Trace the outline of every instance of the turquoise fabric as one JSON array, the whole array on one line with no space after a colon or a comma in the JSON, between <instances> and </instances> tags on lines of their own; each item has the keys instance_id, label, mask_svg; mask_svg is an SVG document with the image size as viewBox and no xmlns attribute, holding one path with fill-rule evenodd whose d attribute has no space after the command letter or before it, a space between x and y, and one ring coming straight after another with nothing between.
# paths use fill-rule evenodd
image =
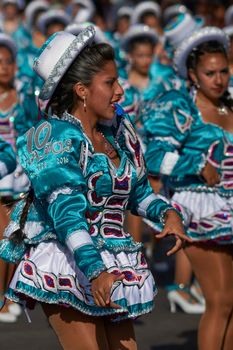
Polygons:
<instances>
[{"instance_id":1,"label":"turquoise fabric","mask_svg":"<svg viewBox=\"0 0 233 350\"><path fill-rule=\"evenodd\" d=\"M24 109L22 101L24 97L23 88L23 84L18 84L18 81L16 81L16 86L17 96L18 100L6 110L0 110L0 134L3 139L10 144L16 153L16 140L18 136L24 134L32 125L32 120L26 116ZM0 181L0 197L11 197L17 199L22 193L26 191L28 186L25 174L23 174L22 170L18 164L15 173L10 172L11 174L6 178L2 181Z\"/></svg>"},{"instance_id":2,"label":"turquoise fabric","mask_svg":"<svg viewBox=\"0 0 233 350\"><path fill-rule=\"evenodd\" d=\"M120 71L125 69L126 65L127 67L128 61L126 55L126 54L121 48L121 38L118 33L106 32L104 33L107 39L113 48L114 50L115 59L117 66ZM122 77L124 77L123 75Z\"/></svg>"},{"instance_id":3,"label":"turquoise fabric","mask_svg":"<svg viewBox=\"0 0 233 350\"><path fill-rule=\"evenodd\" d=\"M14 147L15 145L15 140L18 134L19 135L24 134L31 125L31 123L25 118L25 114L22 106L20 102L18 102L11 106L11 108L5 111L1 110L0 113L0 132L3 138L8 142Z\"/></svg>"},{"instance_id":4,"label":"turquoise fabric","mask_svg":"<svg viewBox=\"0 0 233 350\"><path fill-rule=\"evenodd\" d=\"M132 86L128 83L126 79L120 78L119 77L119 82L122 87L124 91L124 94L120 102L121 106L123 107L125 111L130 117L132 121L136 121L136 120L138 116L138 111L139 99L140 97L138 91Z\"/></svg>"},{"instance_id":5,"label":"turquoise fabric","mask_svg":"<svg viewBox=\"0 0 233 350\"><path fill-rule=\"evenodd\" d=\"M23 107L24 111L25 117L29 123L29 128L33 125L38 122L38 96L43 84L43 80L37 75L33 69L33 64L35 57L37 57L40 49L34 46L32 40L28 46L19 50L17 57L17 63L18 67L17 78L21 83L22 87L20 92L22 97L21 99L21 103Z\"/></svg>"},{"instance_id":6,"label":"turquoise fabric","mask_svg":"<svg viewBox=\"0 0 233 350\"><path fill-rule=\"evenodd\" d=\"M168 183L174 190L195 189L200 188L204 191L213 191L213 188L205 185L204 180L200 174L207 160L214 164L223 179L226 170L231 170L230 157L231 155L233 139L233 134L229 133L216 125L203 122L202 118L199 111L189 95L171 89L144 109L143 115L145 142L147 147L145 155L146 163L150 174L158 176L161 172L161 165L166 153L170 152L178 155L178 159L169 175ZM222 181L218 186L214 188L219 194L230 197L233 193L233 189L227 188ZM224 168L220 165L225 163Z\"/></svg>"},{"instance_id":7,"label":"turquoise fabric","mask_svg":"<svg viewBox=\"0 0 233 350\"><path fill-rule=\"evenodd\" d=\"M92 144L85 134L79 121L66 112L60 120L53 116L46 121L41 121L37 126L32 128L23 136L19 137L17 145L20 161L31 181L35 194L34 206L37 207L36 214L30 212L26 222L30 223L34 221L47 224L48 228L37 229L40 240L48 239L49 235L55 233L61 243L67 245L74 255L76 263L81 270L90 280L106 269L98 250L104 247L111 251L134 251L139 249L139 245L134 243L130 234L124 232L124 213L127 208L137 215L143 215L154 221L162 220L164 212L170 208L163 200L154 195L148 181L143 157L139 142L130 120L121 107L116 104L116 114L112 126L100 125L102 132L118 151L120 159L120 164L118 169L105 154L95 152ZM74 234L85 242L79 248L69 243ZM19 203L12 215L13 221L18 222L20 215ZM37 241L37 232L34 237L26 242L31 243ZM147 201L144 207L140 209L141 203ZM37 201L40 207L38 210ZM102 220L97 219L103 216Z\"/></svg>"},{"instance_id":8,"label":"turquoise fabric","mask_svg":"<svg viewBox=\"0 0 233 350\"><path fill-rule=\"evenodd\" d=\"M15 169L16 165L16 159L14 151L10 144L6 142L1 138L0 139L0 162L3 162L5 165L7 169L8 173L12 173ZM0 177L1 179L1 174Z\"/></svg>"},{"instance_id":9,"label":"turquoise fabric","mask_svg":"<svg viewBox=\"0 0 233 350\"><path fill-rule=\"evenodd\" d=\"M159 61L155 60L152 64L150 70L150 74L152 77L152 82L153 82L147 92L146 100L150 100L155 98L166 91L173 90L173 89L178 90L183 93L187 93L187 88L186 81L180 78L177 74L174 69L171 65L165 65L160 63Z\"/></svg>"},{"instance_id":10,"label":"turquoise fabric","mask_svg":"<svg viewBox=\"0 0 233 350\"><path fill-rule=\"evenodd\" d=\"M25 27L22 23L15 32L14 30L14 32L11 35L15 42L19 50L22 49L23 49L29 46L32 40L31 34L30 33Z\"/></svg>"}]
</instances>

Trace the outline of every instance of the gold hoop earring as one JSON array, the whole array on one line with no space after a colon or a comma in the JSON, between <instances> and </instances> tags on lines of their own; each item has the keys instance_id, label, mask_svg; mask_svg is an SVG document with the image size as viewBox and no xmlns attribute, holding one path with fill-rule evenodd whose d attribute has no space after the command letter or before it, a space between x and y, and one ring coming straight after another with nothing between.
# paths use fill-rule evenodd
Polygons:
<instances>
[{"instance_id":1,"label":"gold hoop earring","mask_svg":"<svg viewBox=\"0 0 233 350\"><path fill-rule=\"evenodd\" d=\"M86 111L87 106L86 101L86 96L84 96L83 99L83 106L85 113Z\"/></svg>"}]
</instances>

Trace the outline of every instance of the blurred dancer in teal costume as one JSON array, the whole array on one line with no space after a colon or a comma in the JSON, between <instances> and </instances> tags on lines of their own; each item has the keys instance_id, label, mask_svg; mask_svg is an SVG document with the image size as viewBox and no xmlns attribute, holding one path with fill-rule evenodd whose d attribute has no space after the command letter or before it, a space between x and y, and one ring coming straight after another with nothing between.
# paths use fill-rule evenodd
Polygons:
<instances>
[{"instance_id":1,"label":"blurred dancer in teal costume","mask_svg":"<svg viewBox=\"0 0 233 350\"><path fill-rule=\"evenodd\" d=\"M0 136L11 145L15 153L16 151L15 143L17 136L26 132L31 125L30 121L26 119L21 103L23 98L15 85L16 59L17 48L13 40L9 35L0 32ZM0 199L1 203L8 207L11 207L14 201L21 197L28 189L29 182L27 177L22 170L22 169L18 163L16 171L7 171L10 173L5 176L1 176L0 185ZM1 261L0 285L0 293L3 294L6 289L7 283L12 273L12 268ZM7 304L4 309L0 312L0 321L7 322L12 322L16 321L16 316L9 313L9 309L16 309L16 313L18 316L22 309L13 304L11 305ZM9 221L6 208L0 205L1 229L0 235L2 236L4 227Z\"/></svg>"},{"instance_id":2,"label":"blurred dancer in teal costume","mask_svg":"<svg viewBox=\"0 0 233 350\"><path fill-rule=\"evenodd\" d=\"M173 56L176 49L182 42L185 38L187 38L196 30L202 27L204 23L201 18L192 16L189 12L185 12L178 14L169 21L166 25L164 29L164 49L161 51L160 56L156 56L155 59L150 68L150 73L153 79L153 82L148 90L146 100L150 100L158 96L158 85L160 87L159 92L162 93L171 89L183 90L185 94L187 85L185 80L178 76L174 69L172 62Z\"/></svg>"},{"instance_id":3,"label":"blurred dancer in teal costume","mask_svg":"<svg viewBox=\"0 0 233 350\"><path fill-rule=\"evenodd\" d=\"M175 192L172 199L185 208L190 214L190 221L187 233L194 241L185 248L206 300L206 310L201 319L198 336L199 350L231 350L233 341L233 265L232 261L233 257L233 206L232 202L233 180L232 152L233 144L233 102L227 90L230 76L227 55L227 51L229 43L228 38L222 30L214 27L205 27L194 33L179 46L174 57L174 63L178 73L184 79L188 78L192 86L189 96L173 90L162 95L148 114L144 124L147 134L147 150L145 156L150 174L163 174L168 176L171 189ZM171 302L175 308L176 301L171 298Z\"/></svg>"},{"instance_id":4,"label":"blurred dancer in teal costume","mask_svg":"<svg viewBox=\"0 0 233 350\"><path fill-rule=\"evenodd\" d=\"M183 240L191 241L184 235L180 214L153 192L149 184L140 145L133 127L129 118L117 103L124 92L118 82L118 78L112 47L107 44L92 44L95 32L92 26L85 29L77 36L62 31L52 36L43 46L39 57L35 62L35 69L45 82L40 94L40 99L49 101L47 109L49 113L47 120L43 120L18 139L18 153L23 166L30 177L32 187L28 194L27 199L18 204L12 215L12 220L5 233L5 239L0 242L0 256L9 261L19 261L18 266L6 295L10 299L30 305L34 301L40 301L47 316L64 349L137 349L132 323L132 319L151 310L156 289L153 278L141 251L141 247L123 227L126 208L135 214L147 217L154 221L161 220L165 225L159 237L163 237L171 234L175 235L176 243L168 254L175 252L181 247Z\"/></svg>"},{"instance_id":5,"label":"blurred dancer in teal costume","mask_svg":"<svg viewBox=\"0 0 233 350\"><path fill-rule=\"evenodd\" d=\"M0 140L0 179L7 175L15 170L16 164L15 152L9 143L5 142L1 137ZM7 276L7 272L8 264L0 259L0 311L1 309L0 316L0 322L5 322L9 323L17 321L17 317L9 312L8 306L10 305L4 307L4 294L6 290L7 284L7 278L4 277ZM0 234L2 239L2 234L8 222L7 218L5 214L5 208L0 203Z\"/></svg>"},{"instance_id":6,"label":"blurred dancer in teal costume","mask_svg":"<svg viewBox=\"0 0 233 350\"><path fill-rule=\"evenodd\" d=\"M27 33L25 32L23 24L22 16L22 12L23 8L22 6L23 2L16 0L2 0L1 3L2 17L0 21L0 27L3 32L11 36L15 42L17 46L18 49L22 47L26 47L29 43L30 39Z\"/></svg>"},{"instance_id":7,"label":"blurred dancer in teal costume","mask_svg":"<svg viewBox=\"0 0 233 350\"><path fill-rule=\"evenodd\" d=\"M224 28L225 33L229 36L230 44L228 52L229 65L230 73L229 91L230 92L232 97L233 97L233 25L231 25ZM233 6L232 8L232 13L233 11ZM232 14L233 16L233 13Z\"/></svg>"},{"instance_id":8,"label":"blurred dancer in teal costume","mask_svg":"<svg viewBox=\"0 0 233 350\"><path fill-rule=\"evenodd\" d=\"M20 83L22 87L22 92L24 96L23 103L24 112L26 117L31 121L31 125L38 121L38 95L43 83L42 79L36 75L32 68L34 59L38 55L40 47L42 46L45 40L44 34L39 30L38 25L38 18L49 8L49 4L45 1L37 0L29 3L25 10L25 15L24 30L26 34L30 40L26 46L20 48L17 55L17 66L18 64L17 78Z\"/></svg>"},{"instance_id":9,"label":"blurred dancer in teal costume","mask_svg":"<svg viewBox=\"0 0 233 350\"><path fill-rule=\"evenodd\" d=\"M149 73L151 64L152 64L154 57L154 49L159 39L157 34L154 30L147 26L142 24L137 24L130 27L130 28L122 38L121 43L121 47L127 55L128 63L127 67L123 71L119 70L120 76L127 80L129 84L132 88L132 91L136 96L137 94L138 104L145 100L150 98L146 95L148 95L148 91L153 83L152 78ZM153 88L159 93L159 86ZM153 90L153 94L155 93Z\"/></svg>"},{"instance_id":10,"label":"blurred dancer in teal costume","mask_svg":"<svg viewBox=\"0 0 233 350\"><path fill-rule=\"evenodd\" d=\"M24 97L20 90L18 92L18 86L15 86L16 60L17 49L13 39L8 35L0 32L0 87L1 91L0 100L0 134L13 148L16 152L16 148L15 144L17 136L26 132L32 125L30 121L26 119L22 105L23 99ZM27 188L27 181L20 176L22 171L19 166L16 172L17 173L9 175L0 181L0 193L1 199L6 198L17 199Z\"/></svg>"},{"instance_id":11,"label":"blurred dancer in teal costume","mask_svg":"<svg viewBox=\"0 0 233 350\"><path fill-rule=\"evenodd\" d=\"M134 110L133 112L134 120L137 126L137 131L140 132L141 126L141 122L138 118L138 106L144 100L147 90L151 83L151 80L149 74L150 65L152 64L154 56L154 48L158 40L158 36L154 30L147 26L142 24L137 24L130 27L130 28L122 38L121 47L127 55L128 63L127 69L124 72L123 76L127 83L126 98L128 101L130 97L133 102ZM127 227L129 231L133 232L134 238L137 241L141 242L142 238L142 222L141 217L136 217L129 213L127 220ZM123 72L118 69L120 76Z\"/></svg>"}]
</instances>

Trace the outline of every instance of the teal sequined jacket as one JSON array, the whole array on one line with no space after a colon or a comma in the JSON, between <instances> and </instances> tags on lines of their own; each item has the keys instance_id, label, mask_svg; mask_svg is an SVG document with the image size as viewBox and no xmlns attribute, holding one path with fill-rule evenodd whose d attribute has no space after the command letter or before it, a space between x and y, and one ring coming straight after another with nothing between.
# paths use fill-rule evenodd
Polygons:
<instances>
[{"instance_id":1,"label":"teal sequined jacket","mask_svg":"<svg viewBox=\"0 0 233 350\"><path fill-rule=\"evenodd\" d=\"M153 221L162 221L167 210L173 208L153 193L148 181L142 152L136 134L128 117L120 106L116 105L116 114L111 126L101 124L100 128L109 142L113 144L119 154L120 164L118 169L105 154L95 152L92 143L85 134L80 121L66 112L60 119L54 116L32 128L23 136L19 138L17 144L20 161L30 180L35 193L35 197L28 216L24 231L26 236L24 243L29 244L35 244L50 239L57 239L63 244L67 246L74 256L76 262L81 270L90 280L97 276L106 269L101 257L99 250L104 249L111 251L136 251L142 247L140 243L134 242L131 235L124 231L124 222L125 212L128 208L133 214L143 216ZM12 221L6 231L6 237L18 227L19 218L22 211L23 203L17 205L12 215Z\"/></svg>"},{"instance_id":2,"label":"teal sequined jacket","mask_svg":"<svg viewBox=\"0 0 233 350\"><path fill-rule=\"evenodd\" d=\"M143 120L146 149L145 158L148 170L151 175L167 175L169 184L175 191L190 190L194 191L217 192L221 195L228 197L233 196L233 178L232 174L233 160L233 134L225 130L218 125L204 122L200 113L189 94L184 94L176 90L172 90L165 93L157 99L146 106L143 111ZM206 185L201 173L207 161L215 167L219 173L221 178L220 183L213 187Z\"/></svg>"}]
</instances>

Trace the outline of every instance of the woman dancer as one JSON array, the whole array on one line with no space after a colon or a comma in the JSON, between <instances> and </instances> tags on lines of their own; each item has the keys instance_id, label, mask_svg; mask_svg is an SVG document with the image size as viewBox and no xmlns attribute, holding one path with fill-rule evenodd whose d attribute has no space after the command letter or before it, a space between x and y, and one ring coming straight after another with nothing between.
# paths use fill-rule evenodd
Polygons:
<instances>
[{"instance_id":1,"label":"woman dancer","mask_svg":"<svg viewBox=\"0 0 233 350\"><path fill-rule=\"evenodd\" d=\"M233 250L232 213L233 205L232 201L233 179L232 154L233 136L233 103L227 91L230 76L226 50L228 46L228 39L224 32L214 27L206 27L196 32L179 46L174 57L175 66L179 75L184 79L188 78L192 86L190 93L191 97L174 90L167 93L156 101L155 111L145 118L145 127L148 142L146 155L145 155L149 171L153 174L161 173L169 176L169 184L175 193L172 199L189 211L191 218L187 233L194 240L193 244L188 244L185 250L191 262L195 274L199 282L206 301L206 310L201 319L199 328L198 341L200 350L231 350L233 341ZM175 304L175 299L170 301Z\"/></svg>"},{"instance_id":2,"label":"woman dancer","mask_svg":"<svg viewBox=\"0 0 233 350\"><path fill-rule=\"evenodd\" d=\"M0 136L12 146L15 151L15 143L17 135L26 131L28 126L28 123L25 118L23 109L19 101L19 96L14 84L14 80L16 69L16 55L17 49L13 39L8 35L0 32ZM14 201L21 196L24 192L28 190L28 181L20 166L18 166L15 172L12 172L0 180L0 205L1 226L0 235L1 239L5 227L9 221L9 217L5 206L11 207ZM3 295L9 282L13 267L0 260L0 294ZM16 304L12 304L7 303L0 312L0 321L9 322L16 321L16 317L9 314L9 311L18 316L21 312L21 309Z\"/></svg>"},{"instance_id":3,"label":"woman dancer","mask_svg":"<svg viewBox=\"0 0 233 350\"><path fill-rule=\"evenodd\" d=\"M160 237L175 233L176 244L168 253L169 255L179 249L185 237L179 215L153 192L148 182L140 146L133 128L128 118L116 103L121 98L123 91L117 80L117 73L112 48L107 44L90 44L94 37L94 28L89 26L77 36L64 32L57 33L47 41L35 63L35 69L45 81L40 96L42 100L49 100L48 110L52 112L48 119L40 122L35 128L31 128L18 142L18 153L23 166L30 177L32 188L25 203L17 207L12 216L13 220L6 231L6 237L0 244L5 247L1 256L9 259L9 251L12 260L19 260L19 264L7 294L8 298L29 304L34 300L39 300L64 349L137 349L131 319L151 310L155 291L154 281L141 252L140 244L135 243L129 233L124 232L123 225L125 210L129 207L133 213L149 217L153 220L165 219L165 225ZM123 321L113 323L109 321Z\"/></svg>"}]
</instances>

